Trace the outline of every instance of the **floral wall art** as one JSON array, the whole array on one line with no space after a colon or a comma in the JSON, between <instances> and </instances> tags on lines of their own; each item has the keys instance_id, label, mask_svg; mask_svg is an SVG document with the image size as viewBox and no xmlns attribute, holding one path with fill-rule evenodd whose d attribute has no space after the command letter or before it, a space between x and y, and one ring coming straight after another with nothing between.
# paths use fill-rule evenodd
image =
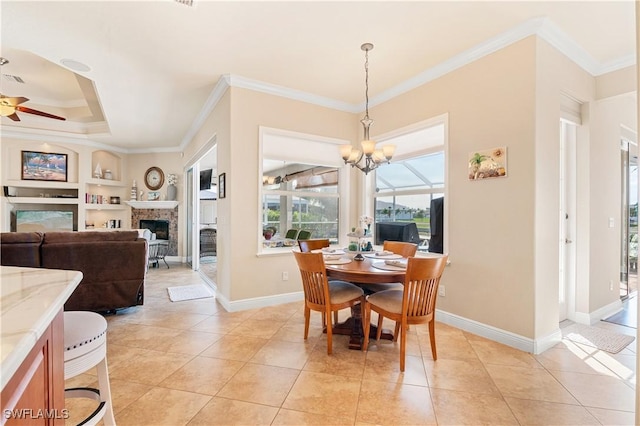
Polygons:
<instances>
[{"instance_id":1,"label":"floral wall art","mask_svg":"<svg viewBox=\"0 0 640 426\"><path fill-rule=\"evenodd\" d=\"M488 150L478 151L470 153L468 163L468 176L470 180L479 180L497 177L505 177L507 173L506 157L507 151L507 147L499 147Z\"/></svg>"}]
</instances>

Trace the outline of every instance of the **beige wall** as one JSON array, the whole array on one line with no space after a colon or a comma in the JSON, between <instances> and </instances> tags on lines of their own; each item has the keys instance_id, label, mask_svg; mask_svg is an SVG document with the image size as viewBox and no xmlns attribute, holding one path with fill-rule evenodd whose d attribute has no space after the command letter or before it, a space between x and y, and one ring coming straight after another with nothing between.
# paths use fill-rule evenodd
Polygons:
<instances>
[{"instance_id":1,"label":"beige wall","mask_svg":"<svg viewBox=\"0 0 640 426\"><path fill-rule=\"evenodd\" d=\"M596 77L596 99L601 99L636 91L637 89L636 78L638 71L637 66L632 66L619 70Z\"/></svg>"},{"instance_id":2,"label":"beige wall","mask_svg":"<svg viewBox=\"0 0 640 426\"><path fill-rule=\"evenodd\" d=\"M438 306L441 310L524 336L533 337L534 293L534 176L535 100L535 38L528 38L444 76L373 109L371 114L377 121L376 131L384 132L443 113L449 112L448 211L449 252L451 264L445 272L442 283L446 285L446 297L438 299ZM483 181L468 181L468 159L471 152L507 146L508 177Z\"/></svg>"}]
</instances>

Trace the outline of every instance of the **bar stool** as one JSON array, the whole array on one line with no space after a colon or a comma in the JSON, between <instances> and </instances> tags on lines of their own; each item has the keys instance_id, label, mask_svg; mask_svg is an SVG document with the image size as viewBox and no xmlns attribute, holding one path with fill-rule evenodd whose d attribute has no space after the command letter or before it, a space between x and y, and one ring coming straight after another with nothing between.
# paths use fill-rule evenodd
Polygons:
<instances>
[{"instance_id":1,"label":"bar stool","mask_svg":"<svg viewBox=\"0 0 640 426\"><path fill-rule=\"evenodd\" d=\"M104 425L116 425L112 407L106 356L107 321L100 315L94 312L78 311L64 311L64 372L65 380L76 376L94 367L97 369L99 389L89 388L75 388L65 389L65 398L89 398L99 402L97 409L79 424L84 425L94 425L104 418Z\"/></svg>"}]
</instances>

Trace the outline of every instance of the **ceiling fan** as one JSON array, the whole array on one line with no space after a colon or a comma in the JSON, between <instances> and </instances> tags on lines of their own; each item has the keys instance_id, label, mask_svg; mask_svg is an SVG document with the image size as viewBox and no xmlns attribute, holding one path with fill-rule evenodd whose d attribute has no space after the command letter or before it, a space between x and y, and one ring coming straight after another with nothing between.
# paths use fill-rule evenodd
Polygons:
<instances>
[{"instance_id":1,"label":"ceiling fan","mask_svg":"<svg viewBox=\"0 0 640 426\"><path fill-rule=\"evenodd\" d=\"M14 121L20 121L20 119L16 113L17 111L25 113L28 113L58 120L66 120L66 118L58 116L37 110L19 105L30 100L24 97L10 97L0 94L0 116L4 116L9 118Z\"/></svg>"}]
</instances>

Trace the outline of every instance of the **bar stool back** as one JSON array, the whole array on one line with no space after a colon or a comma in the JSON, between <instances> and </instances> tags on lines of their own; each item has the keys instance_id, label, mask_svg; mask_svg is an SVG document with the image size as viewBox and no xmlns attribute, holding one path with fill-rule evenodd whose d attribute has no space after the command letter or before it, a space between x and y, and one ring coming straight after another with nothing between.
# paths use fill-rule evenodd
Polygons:
<instances>
[{"instance_id":1,"label":"bar stool back","mask_svg":"<svg viewBox=\"0 0 640 426\"><path fill-rule=\"evenodd\" d=\"M81 374L94 367L97 369L99 389L89 388L75 388L65 389L65 398L89 398L100 402L95 411L79 424L86 425L94 425L104 418L104 425L116 425L113 412L106 356L107 321L100 315L94 312L78 311L64 311L64 364L65 380Z\"/></svg>"}]
</instances>

